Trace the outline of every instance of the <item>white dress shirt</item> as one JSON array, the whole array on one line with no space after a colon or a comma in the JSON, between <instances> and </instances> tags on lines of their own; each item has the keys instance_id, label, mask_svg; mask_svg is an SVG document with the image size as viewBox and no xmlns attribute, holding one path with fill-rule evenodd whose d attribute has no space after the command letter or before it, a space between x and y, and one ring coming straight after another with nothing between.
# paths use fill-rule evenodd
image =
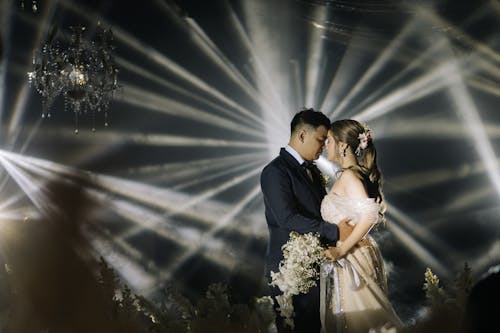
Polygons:
<instances>
[{"instance_id":1,"label":"white dress shirt","mask_svg":"<svg viewBox=\"0 0 500 333\"><path fill-rule=\"evenodd\" d=\"M296 159L300 166L305 161L295 149L289 145L287 145L286 147L285 145L285 150L289 153Z\"/></svg>"}]
</instances>

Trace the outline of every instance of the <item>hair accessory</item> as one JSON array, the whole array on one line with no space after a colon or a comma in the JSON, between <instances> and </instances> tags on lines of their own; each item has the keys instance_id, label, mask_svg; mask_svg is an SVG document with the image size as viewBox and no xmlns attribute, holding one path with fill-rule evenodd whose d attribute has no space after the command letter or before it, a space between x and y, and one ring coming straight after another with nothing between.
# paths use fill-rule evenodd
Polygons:
<instances>
[{"instance_id":1,"label":"hair accessory","mask_svg":"<svg viewBox=\"0 0 500 333\"><path fill-rule=\"evenodd\" d=\"M359 156L361 155L361 151L367 148L370 141L372 141L371 130L365 126L364 132L359 134L358 137L359 141L360 141L358 146L355 152L356 155Z\"/></svg>"}]
</instances>

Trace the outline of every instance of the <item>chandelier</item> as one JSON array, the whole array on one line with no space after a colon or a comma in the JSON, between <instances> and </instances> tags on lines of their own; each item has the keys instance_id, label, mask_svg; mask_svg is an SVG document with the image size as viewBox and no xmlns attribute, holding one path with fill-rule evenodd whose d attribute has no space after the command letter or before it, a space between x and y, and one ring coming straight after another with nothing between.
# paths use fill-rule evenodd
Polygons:
<instances>
[{"instance_id":1,"label":"chandelier","mask_svg":"<svg viewBox=\"0 0 500 333\"><path fill-rule=\"evenodd\" d=\"M95 41L88 41L82 37L86 29L84 26L70 27L71 32L69 39L56 39L57 29L52 29L46 41L39 49L34 52L33 61L33 71L28 73L29 82L42 97L42 118L51 116L49 109L58 95L64 95L64 111L71 110L75 113L75 133L78 133L78 115L90 112L92 116L92 131L95 131L95 120L96 112L104 112L104 125L108 127L108 111L110 102L113 96L113 92L118 88L117 81L118 70L115 64L113 55L114 47L112 43L113 39L112 30L102 28L98 22Z\"/></svg>"},{"instance_id":2,"label":"chandelier","mask_svg":"<svg viewBox=\"0 0 500 333\"><path fill-rule=\"evenodd\" d=\"M37 12L38 7L37 6L37 2L36 0L32 0L32 10L34 13ZM21 0L21 6L24 11L25 6L24 1L25 0Z\"/></svg>"}]
</instances>

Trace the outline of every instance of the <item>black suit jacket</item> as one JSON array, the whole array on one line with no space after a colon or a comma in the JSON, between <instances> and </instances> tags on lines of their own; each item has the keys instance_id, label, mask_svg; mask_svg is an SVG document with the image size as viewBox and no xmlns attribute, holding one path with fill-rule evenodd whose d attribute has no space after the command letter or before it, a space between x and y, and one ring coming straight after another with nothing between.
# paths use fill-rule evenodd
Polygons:
<instances>
[{"instance_id":1,"label":"black suit jacket","mask_svg":"<svg viewBox=\"0 0 500 333\"><path fill-rule=\"evenodd\" d=\"M270 278L270 271L278 272L279 263L283 258L282 247L289 239L289 232L295 231L301 234L312 232L318 232L321 237L334 243L339 239L338 227L334 224L330 224L322 220L320 210L322 200L326 193L319 170L315 167L313 171L313 181L308 177L307 172L283 147L279 155L264 168L261 174L261 186L263 194L265 209L265 214L269 231L269 241L266 253L266 276Z\"/></svg>"}]
</instances>

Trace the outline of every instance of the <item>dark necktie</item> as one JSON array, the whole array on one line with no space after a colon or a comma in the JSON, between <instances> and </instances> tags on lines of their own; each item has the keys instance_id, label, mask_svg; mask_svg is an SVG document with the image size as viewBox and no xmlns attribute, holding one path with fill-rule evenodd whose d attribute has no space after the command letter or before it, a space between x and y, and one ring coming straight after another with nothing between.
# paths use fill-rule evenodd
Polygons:
<instances>
[{"instance_id":1,"label":"dark necktie","mask_svg":"<svg viewBox=\"0 0 500 333\"><path fill-rule=\"evenodd\" d=\"M313 170L315 166L313 162L305 160L301 165L303 167L304 167L310 180L313 181Z\"/></svg>"}]
</instances>

